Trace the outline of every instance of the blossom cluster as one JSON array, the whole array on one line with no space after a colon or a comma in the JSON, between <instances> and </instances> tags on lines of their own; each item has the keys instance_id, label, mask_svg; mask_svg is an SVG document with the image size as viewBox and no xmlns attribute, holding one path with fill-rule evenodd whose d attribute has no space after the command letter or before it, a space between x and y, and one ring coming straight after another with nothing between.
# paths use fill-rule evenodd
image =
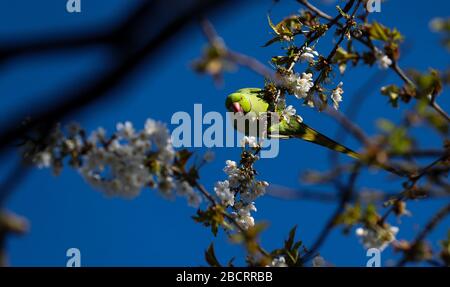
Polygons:
<instances>
[{"instance_id":1,"label":"blossom cluster","mask_svg":"<svg viewBox=\"0 0 450 287\"><path fill-rule=\"evenodd\" d=\"M280 256L275 258L274 258L271 263L271 264L266 267L288 267L288 264L287 266L285 258L284 256Z\"/></svg>"},{"instance_id":2,"label":"blossom cluster","mask_svg":"<svg viewBox=\"0 0 450 287\"><path fill-rule=\"evenodd\" d=\"M302 61L306 61L310 63L310 64L314 63L315 59L315 57L318 57L319 55L317 51L310 47L304 47L301 52L300 55L299 60Z\"/></svg>"},{"instance_id":3,"label":"blossom cluster","mask_svg":"<svg viewBox=\"0 0 450 287\"><path fill-rule=\"evenodd\" d=\"M244 149L240 166L235 161L229 160L226 161L226 165L223 170L228 177L226 180L216 182L214 189L215 193L223 205L232 208L232 215L236 221L242 228L247 229L255 224L254 218L251 213L257 211L254 201L259 197L265 194L268 183L265 181L259 181L255 179L255 171L253 168L253 163L259 158L248 149ZM251 147L256 148L255 144L256 140L254 137L244 137L243 143Z\"/></svg>"},{"instance_id":4,"label":"blossom cluster","mask_svg":"<svg viewBox=\"0 0 450 287\"><path fill-rule=\"evenodd\" d=\"M378 64L379 68L384 70L389 68L392 64L392 60L385 54L378 49L376 48L374 54Z\"/></svg>"},{"instance_id":5,"label":"blossom cluster","mask_svg":"<svg viewBox=\"0 0 450 287\"><path fill-rule=\"evenodd\" d=\"M298 99L303 99L305 104L311 107L315 107L315 104L311 94L315 87L314 88L315 83L313 78L313 74L308 72L304 72L300 74L296 73L291 73L285 76L284 81L285 86L291 94L295 96ZM301 52L299 57L299 61L307 61L311 65L315 63L315 58L320 54L310 47L304 47ZM336 88L332 89L330 97L336 111L339 107L339 103L342 102L342 95L344 91L342 87L344 83L340 82ZM296 111L290 104L287 108L284 102L280 105L284 108L281 115L288 123L290 116L295 115ZM379 59L383 64L381 65L386 65L386 59ZM322 88L318 88L319 91Z\"/></svg>"},{"instance_id":6,"label":"blossom cluster","mask_svg":"<svg viewBox=\"0 0 450 287\"><path fill-rule=\"evenodd\" d=\"M288 265L284 256L280 256L273 258L270 264L265 267L288 267ZM328 265L324 258L319 255L315 257L314 257L312 261L312 267L327 267Z\"/></svg>"},{"instance_id":7,"label":"blossom cluster","mask_svg":"<svg viewBox=\"0 0 450 287\"><path fill-rule=\"evenodd\" d=\"M39 151L29 152L37 147L31 143L28 147L28 156L34 164L41 168L52 168L58 172L62 168L64 159L69 156L71 165L75 167L86 181L95 188L110 196L116 196L131 198L138 196L144 187L157 187L165 197L172 197L177 194L186 198L191 206L197 207L201 202L202 198L187 181L175 175L173 171L173 166L176 154L172 144L169 132L164 123L148 119L143 130L136 131L131 122L117 123L116 132L108 138L103 128L98 128L87 137L82 129L76 125L71 125L68 130L68 135L64 134L59 127L54 130L49 138L50 140Z\"/></svg>"},{"instance_id":8,"label":"blossom cluster","mask_svg":"<svg viewBox=\"0 0 450 287\"><path fill-rule=\"evenodd\" d=\"M361 242L366 249L376 248L382 251L392 242L396 239L396 235L400 229L395 226L386 226L384 227L377 225L366 228L362 227L356 229L356 235L360 238Z\"/></svg>"},{"instance_id":9,"label":"blossom cluster","mask_svg":"<svg viewBox=\"0 0 450 287\"><path fill-rule=\"evenodd\" d=\"M333 89L332 93L331 98L333 102L333 106L337 111L339 107L339 104L342 100L342 95L344 92L342 88L343 84L341 81L335 89Z\"/></svg>"},{"instance_id":10,"label":"blossom cluster","mask_svg":"<svg viewBox=\"0 0 450 287\"><path fill-rule=\"evenodd\" d=\"M313 81L313 77L312 73L302 73L301 75L297 74L293 74L288 76L286 80L287 87L291 89L294 96L299 99L303 99L307 97L309 92L314 85Z\"/></svg>"}]
</instances>

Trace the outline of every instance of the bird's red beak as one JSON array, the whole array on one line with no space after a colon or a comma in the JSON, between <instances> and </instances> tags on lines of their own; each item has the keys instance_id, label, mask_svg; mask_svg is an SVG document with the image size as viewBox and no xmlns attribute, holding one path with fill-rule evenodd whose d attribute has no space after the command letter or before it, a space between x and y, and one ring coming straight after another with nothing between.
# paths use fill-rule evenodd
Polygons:
<instances>
[{"instance_id":1,"label":"bird's red beak","mask_svg":"<svg viewBox=\"0 0 450 287\"><path fill-rule=\"evenodd\" d=\"M241 106L238 102L236 102L232 104L232 108L235 113L239 112L243 112L243 110Z\"/></svg>"}]
</instances>

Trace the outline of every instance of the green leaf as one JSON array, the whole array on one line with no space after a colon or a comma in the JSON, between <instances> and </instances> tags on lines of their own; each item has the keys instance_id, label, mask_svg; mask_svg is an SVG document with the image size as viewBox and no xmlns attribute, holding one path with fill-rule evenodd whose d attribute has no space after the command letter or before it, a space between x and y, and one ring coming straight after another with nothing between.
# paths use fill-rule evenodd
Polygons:
<instances>
[{"instance_id":1,"label":"green leaf","mask_svg":"<svg viewBox=\"0 0 450 287\"><path fill-rule=\"evenodd\" d=\"M369 204L366 208L364 215L364 221L365 221L367 225L371 226L372 225L376 225L380 217L377 212L376 207L374 204Z\"/></svg>"},{"instance_id":2,"label":"green leaf","mask_svg":"<svg viewBox=\"0 0 450 287\"><path fill-rule=\"evenodd\" d=\"M211 243L208 248L206 252L205 250L205 259L208 264L212 267L222 267L217 258L215 254L213 243Z\"/></svg>"},{"instance_id":3,"label":"green leaf","mask_svg":"<svg viewBox=\"0 0 450 287\"><path fill-rule=\"evenodd\" d=\"M267 47L272 44L278 42L282 41L283 39L281 37L277 36L273 38L266 42L262 47Z\"/></svg>"},{"instance_id":4,"label":"green leaf","mask_svg":"<svg viewBox=\"0 0 450 287\"><path fill-rule=\"evenodd\" d=\"M270 15L267 15L269 25L276 34L279 35L278 29L277 28L273 23L270 17Z\"/></svg>"},{"instance_id":5,"label":"green leaf","mask_svg":"<svg viewBox=\"0 0 450 287\"><path fill-rule=\"evenodd\" d=\"M346 19L348 19L351 17L341 9L340 6L336 6L336 8L341 15L342 16Z\"/></svg>"},{"instance_id":6,"label":"green leaf","mask_svg":"<svg viewBox=\"0 0 450 287\"><path fill-rule=\"evenodd\" d=\"M271 58L271 62L276 65L279 66L286 64L289 62L289 57L285 56L275 56Z\"/></svg>"},{"instance_id":7,"label":"green leaf","mask_svg":"<svg viewBox=\"0 0 450 287\"><path fill-rule=\"evenodd\" d=\"M381 89L381 93L389 97L389 104L390 102L393 107L398 107L398 100L400 96L401 89L398 86L394 85L388 85L390 86L386 86Z\"/></svg>"},{"instance_id":8,"label":"green leaf","mask_svg":"<svg viewBox=\"0 0 450 287\"><path fill-rule=\"evenodd\" d=\"M362 215L361 206L358 202L354 206L350 205L346 206L345 210L344 211L336 220L335 224L343 224L344 228L352 226L360 221Z\"/></svg>"},{"instance_id":9,"label":"green leaf","mask_svg":"<svg viewBox=\"0 0 450 287\"><path fill-rule=\"evenodd\" d=\"M427 97L430 95L437 96L442 90L442 85L443 87L442 81L437 70L431 69L430 68L429 73L422 73L415 71L411 71L409 72L418 86L418 97Z\"/></svg>"},{"instance_id":10,"label":"green leaf","mask_svg":"<svg viewBox=\"0 0 450 287\"><path fill-rule=\"evenodd\" d=\"M274 43L281 41L292 41L297 34L301 33L301 29L302 25L298 16L295 15L287 17L275 25L272 21L269 15L267 15L269 25L274 32L276 36L265 43L262 47L266 47Z\"/></svg>"},{"instance_id":11,"label":"green leaf","mask_svg":"<svg viewBox=\"0 0 450 287\"><path fill-rule=\"evenodd\" d=\"M292 247L294 243L295 236L297 227L297 225L296 225L290 230L288 238L285 242L285 248L288 250L290 250Z\"/></svg>"},{"instance_id":12,"label":"green leaf","mask_svg":"<svg viewBox=\"0 0 450 287\"><path fill-rule=\"evenodd\" d=\"M302 245L304 243L300 240L298 241L294 244L294 245L292 249L294 250L298 250Z\"/></svg>"},{"instance_id":13,"label":"green leaf","mask_svg":"<svg viewBox=\"0 0 450 287\"><path fill-rule=\"evenodd\" d=\"M395 28L391 30L383 25L375 21L368 27L370 38L372 39L390 43L396 46L398 42L402 41L403 37L399 31Z\"/></svg>"},{"instance_id":14,"label":"green leaf","mask_svg":"<svg viewBox=\"0 0 450 287\"><path fill-rule=\"evenodd\" d=\"M377 121L377 125L379 129L387 133L388 133L392 132L395 128L395 125L390 121L386 119L380 119Z\"/></svg>"},{"instance_id":15,"label":"green leaf","mask_svg":"<svg viewBox=\"0 0 450 287\"><path fill-rule=\"evenodd\" d=\"M215 205L217 206L212 206L207 209L206 211L198 210L197 211L197 215L193 216L193 220L197 222L202 224L207 227L211 227L211 230L214 236L217 236L218 228L221 224L224 228L230 228L224 219L224 208L219 205Z\"/></svg>"},{"instance_id":16,"label":"green leaf","mask_svg":"<svg viewBox=\"0 0 450 287\"><path fill-rule=\"evenodd\" d=\"M388 36L386 32L386 28L382 25L375 21L374 21L370 27L369 32L370 37L375 40L388 41Z\"/></svg>"},{"instance_id":17,"label":"green leaf","mask_svg":"<svg viewBox=\"0 0 450 287\"><path fill-rule=\"evenodd\" d=\"M230 267L234 267L234 264L233 263L235 259L235 257L233 257L228 261L227 266Z\"/></svg>"}]
</instances>

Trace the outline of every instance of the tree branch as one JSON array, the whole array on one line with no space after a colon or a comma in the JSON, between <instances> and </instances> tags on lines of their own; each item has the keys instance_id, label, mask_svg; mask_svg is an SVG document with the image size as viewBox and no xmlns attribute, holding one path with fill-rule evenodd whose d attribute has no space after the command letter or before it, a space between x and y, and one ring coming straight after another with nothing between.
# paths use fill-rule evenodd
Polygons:
<instances>
[{"instance_id":1,"label":"tree branch","mask_svg":"<svg viewBox=\"0 0 450 287\"><path fill-rule=\"evenodd\" d=\"M120 62L107 72L94 81L82 86L75 90L69 88L62 102L46 106L41 110L31 113L28 111L23 114L20 114L6 124L5 130L0 133L0 154L13 141L24 136L29 131L40 125L57 122L64 117L81 109L94 102L112 95L110 91L125 81L133 71L146 59L154 55L166 42L174 37L193 20L197 18L213 8L217 8L222 5L234 2L230 1L197 0L190 6L165 24L140 47L130 47L127 38L123 38L117 46L124 52L119 58ZM155 21L161 19L163 13L152 5L156 3L163 6L163 1L147 1L142 6L146 13L137 12L140 18L132 21L147 19ZM43 47L42 50L76 46L78 45L72 42L65 44L64 38L55 42L47 47ZM19 48L16 54L13 49L3 53L10 56L32 51L32 45ZM95 35L84 38L79 38L81 45L93 42L95 38L104 39ZM22 120L30 115L30 122L26 125L22 125ZM129 35L133 34L126 26L123 33ZM153 6L153 10L148 8Z\"/></svg>"},{"instance_id":2,"label":"tree branch","mask_svg":"<svg viewBox=\"0 0 450 287\"><path fill-rule=\"evenodd\" d=\"M432 232L437 225L448 215L450 214L450 204L447 205L440 209L431 219L424 227L423 230L418 233L416 237L413 241L409 249L405 253L402 259L397 263L397 267L401 267L405 265L409 261L414 260L414 253L421 242L425 239L428 234Z\"/></svg>"}]
</instances>

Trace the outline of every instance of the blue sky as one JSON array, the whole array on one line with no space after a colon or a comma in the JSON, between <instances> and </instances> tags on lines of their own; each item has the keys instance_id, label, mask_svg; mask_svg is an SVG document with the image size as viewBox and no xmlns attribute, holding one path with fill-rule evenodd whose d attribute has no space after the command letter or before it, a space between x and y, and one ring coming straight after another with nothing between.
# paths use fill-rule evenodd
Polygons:
<instances>
[{"instance_id":1,"label":"blue sky","mask_svg":"<svg viewBox=\"0 0 450 287\"><path fill-rule=\"evenodd\" d=\"M208 230L191 219L196 210L188 207L184 199L178 198L174 201L166 201L153 190L144 190L141 196L133 200L111 199L94 190L73 170L67 167L59 177L54 177L49 170L34 170L19 186L7 203L9 209L28 218L32 228L26 236L11 238L8 243L11 264L15 266L65 266L67 249L73 247L81 249L83 266L204 266L203 252L211 242L215 243L219 259L226 263L232 256L243 257L242 247L231 244L222 233L215 239ZM111 132L117 122L128 120L141 128L148 117L168 122L175 111L185 111L192 114L194 103L202 103L204 112L217 111L224 113L224 97L238 88L263 85L263 78L243 68L225 76L225 84L218 89L209 77L196 75L190 67L191 61L199 56L205 41L198 26L193 25L178 41L171 41L164 55L156 61L144 63L132 79L114 91L117 97L90 107L70 118L80 123L89 131L101 125ZM50 95L62 88L73 86L104 69L106 58L104 50L98 48L32 58L20 58L0 67L0 122L31 105L43 105L54 100ZM82 0L82 14L67 14L64 0L29 1L0 1L0 41L36 37L50 33L70 33L76 29L110 25L132 8L138 1L110 0ZM411 51L400 62L401 66L425 70L430 67L441 69L449 66L448 54L438 45L439 36L429 31L428 23L435 16L447 17L450 6L449 1L435 1L425 6L423 1L386 1L382 6L382 12L369 16L389 26L396 26L405 36ZM223 14L212 15L210 19L230 48L252 56L265 63L274 55L281 55L280 46L261 47L271 36L267 21L267 12L276 21L300 8L293 0L282 0L280 4L273 6L269 0L241 3L239 9L232 9ZM291 227L298 224L298 235L307 246L312 243L335 208L333 204L304 201L288 201L266 196L258 200L255 218L270 223L269 229L263 234L263 246L269 250L280 246ZM272 183L300 189L299 174L308 169L326 169L328 152L318 146L298 141L285 141L281 143L279 156L274 159L263 159L257 163L260 178ZM335 229L320 252L329 261L340 266L364 266L367 259L364 250L354 235L344 236L340 230ZM387 99L374 90L362 107L357 123L371 135L376 131L375 120L381 116L398 122L404 107L394 110L387 105ZM444 201L425 201L408 205L414 216L402 218L398 238L411 238ZM222 169L226 159L238 160L240 148L216 148L216 160L201 171L204 186L212 190L215 181L225 179ZM348 71L342 79L345 92L342 107L343 112L357 89L378 69L359 67ZM333 136L338 125L328 117L303 106L292 98L291 103L309 124L328 135ZM388 188L392 191L400 190L400 182L385 183L386 173L364 175L357 183L359 187ZM424 147L439 147L439 137L418 128L415 132ZM445 236L450 222L447 218L428 238L434 243ZM326 55L331 48L332 38L328 36L319 43L318 50ZM445 93L438 99L443 108L449 110L450 100ZM401 82L391 71L383 84ZM323 5L323 9L334 15L334 5ZM10 165L6 159L0 171L3 175ZM349 139L346 144L358 150L358 143ZM389 248L381 256L385 259L391 257L392 252ZM196 152L200 154L206 151L199 147ZM392 224L397 225L396 218L391 218ZM331 191L324 186L317 190ZM337 1L342 7L344 1ZM10 155L8 161L17 155Z\"/></svg>"}]
</instances>

